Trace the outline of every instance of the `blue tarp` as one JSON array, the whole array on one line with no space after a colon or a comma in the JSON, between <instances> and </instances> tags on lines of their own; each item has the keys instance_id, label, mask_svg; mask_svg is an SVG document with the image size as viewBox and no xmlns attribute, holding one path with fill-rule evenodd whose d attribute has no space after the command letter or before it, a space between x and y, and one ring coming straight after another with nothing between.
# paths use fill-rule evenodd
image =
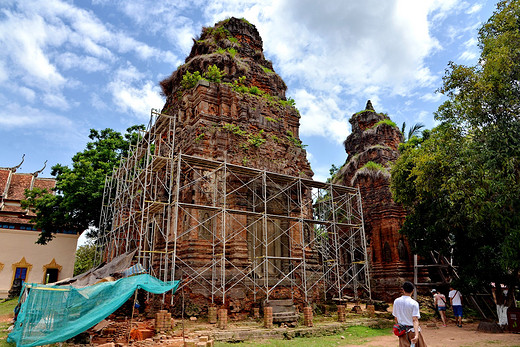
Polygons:
<instances>
[{"instance_id":1,"label":"blue tarp","mask_svg":"<svg viewBox=\"0 0 520 347\"><path fill-rule=\"evenodd\" d=\"M29 291L26 299L22 304L14 329L8 336L7 342L15 342L18 347L27 347L62 342L83 332L94 326L119 308L132 296L136 289L142 289L152 293L159 294L171 291L175 292L180 281L163 282L147 274L142 274L109 282L105 282L82 288L75 288L71 286L44 285L38 284L24 284L24 290Z\"/></svg>"}]
</instances>

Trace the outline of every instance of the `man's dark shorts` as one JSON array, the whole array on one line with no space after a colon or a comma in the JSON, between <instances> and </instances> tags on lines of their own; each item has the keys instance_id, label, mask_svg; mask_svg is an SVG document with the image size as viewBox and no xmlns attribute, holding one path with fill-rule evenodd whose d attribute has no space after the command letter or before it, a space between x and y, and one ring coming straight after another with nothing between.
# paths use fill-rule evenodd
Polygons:
<instances>
[{"instance_id":1,"label":"man's dark shorts","mask_svg":"<svg viewBox=\"0 0 520 347\"><path fill-rule=\"evenodd\" d=\"M463 315L463 310L461 305L454 305L452 306L453 308L454 316L459 317L459 316L462 317Z\"/></svg>"}]
</instances>

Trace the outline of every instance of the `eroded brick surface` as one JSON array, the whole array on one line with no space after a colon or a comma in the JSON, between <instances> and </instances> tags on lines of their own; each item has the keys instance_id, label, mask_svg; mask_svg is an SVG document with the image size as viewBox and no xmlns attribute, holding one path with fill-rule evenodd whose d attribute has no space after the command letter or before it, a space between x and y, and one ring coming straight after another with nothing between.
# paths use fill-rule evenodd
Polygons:
<instances>
[{"instance_id":1,"label":"eroded brick surface","mask_svg":"<svg viewBox=\"0 0 520 347\"><path fill-rule=\"evenodd\" d=\"M369 100L364 111L355 114L351 117L352 133L347 138L344 143L348 156L347 161L337 174L335 178L335 183L351 186L359 186L362 198L365 230L367 238L367 245L370 262L371 287L374 297L390 301L399 296L401 283L405 280L413 280L413 257L408 242L404 236L400 235L399 231L406 216L405 210L391 198L389 165L399 157L398 144L404 140L400 131L395 125L377 122L391 120L384 114L375 112ZM386 169L380 170L370 170L364 166L370 162L380 164Z\"/></svg>"}]
</instances>

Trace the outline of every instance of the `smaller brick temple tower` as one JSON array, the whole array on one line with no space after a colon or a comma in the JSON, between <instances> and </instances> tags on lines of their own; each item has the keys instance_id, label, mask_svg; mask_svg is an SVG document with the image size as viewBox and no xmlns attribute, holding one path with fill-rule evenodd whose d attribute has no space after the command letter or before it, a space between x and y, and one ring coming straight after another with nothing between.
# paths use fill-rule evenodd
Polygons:
<instances>
[{"instance_id":1,"label":"smaller brick temple tower","mask_svg":"<svg viewBox=\"0 0 520 347\"><path fill-rule=\"evenodd\" d=\"M413 280L413 257L406 239L399 231L406 216L405 210L393 201L390 190L390 180L389 165L399 157L398 145L404 140L401 132L388 116L382 113L376 113L369 99L364 110L353 114L350 121L353 130L344 142L345 149L348 155L347 160L335 176L334 183L350 186L359 186L363 203L365 229L368 241L367 250L371 264L370 271L372 279L372 291L375 297L386 300L392 300L399 295L401 283L405 280Z\"/></svg>"}]
</instances>

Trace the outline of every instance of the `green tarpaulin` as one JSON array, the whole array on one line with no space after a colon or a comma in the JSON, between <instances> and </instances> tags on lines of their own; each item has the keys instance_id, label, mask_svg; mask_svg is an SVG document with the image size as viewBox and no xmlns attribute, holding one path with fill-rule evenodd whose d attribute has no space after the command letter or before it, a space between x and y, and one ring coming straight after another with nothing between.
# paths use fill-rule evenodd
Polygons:
<instances>
[{"instance_id":1,"label":"green tarpaulin","mask_svg":"<svg viewBox=\"0 0 520 347\"><path fill-rule=\"evenodd\" d=\"M9 335L7 341L16 343L17 347L25 347L42 345L65 341L70 338L89 329L118 309L122 305L132 296L136 289L142 289L152 293L159 294L169 291L175 292L180 281L164 282L146 274L119 279L112 282L105 282L82 288L77 288L70 286L44 285L38 284L24 284L24 290L28 294L22 304L13 330Z\"/></svg>"}]
</instances>

